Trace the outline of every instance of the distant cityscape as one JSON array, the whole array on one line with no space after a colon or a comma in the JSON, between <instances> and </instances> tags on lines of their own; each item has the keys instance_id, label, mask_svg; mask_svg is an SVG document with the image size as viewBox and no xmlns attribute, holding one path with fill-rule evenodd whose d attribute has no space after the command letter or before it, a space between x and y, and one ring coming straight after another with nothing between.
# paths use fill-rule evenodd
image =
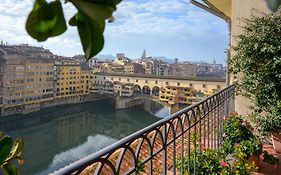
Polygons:
<instances>
[{"instance_id":1,"label":"distant cityscape","mask_svg":"<svg viewBox=\"0 0 281 175\"><path fill-rule=\"evenodd\" d=\"M118 73L135 74L157 75L164 76L190 77L203 76L221 77L225 77L225 67L221 64L217 64L215 60L211 63L200 62L194 63L187 61L180 62L178 58L174 58L174 63L169 63L162 60L160 58L148 56L147 57L145 49L142 54L139 58L135 59L128 58L124 53L117 53L114 59L110 58L101 60L96 58L91 59L89 62L89 66L96 72ZM79 56L75 56L74 58L79 58L79 57L83 60L83 55Z\"/></svg>"},{"instance_id":2,"label":"distant cityscape","mask_svg":"<svg viewBox=\"0 0 281 175\"><path fill-rule=\"evenodd\" d=\"M198 98L191 98L196 91L207 95L216 91L222 88L225 75L225 68L222 64L218 64L214 61L211 63L201 63L193 64L187 61L180 62L176 57L173 63L168 63L156 58L147 56L145 49L139 59L131 59L126 57L125 53L117 53L115 59L105 59L101 60L94 57L87 62L82 54L70 57L59 56L42 47L31 46L27 44L13 45L5 44L1 41L0 50L0 115L8 115L18 113L25 113L32 112L44 107L70 103L76 103L95 100L101 98L98 94L108 94L128 97L133 96L136 92L158 97L159 100L172 104L179 103L190 104L198 100ZM205 77L214 78L220 78L220 81L214 80L215 84L208 83L209 79ZM200 83L190 81L192 80L199 80L201 76Z\"/></svg>"}]
</instances>

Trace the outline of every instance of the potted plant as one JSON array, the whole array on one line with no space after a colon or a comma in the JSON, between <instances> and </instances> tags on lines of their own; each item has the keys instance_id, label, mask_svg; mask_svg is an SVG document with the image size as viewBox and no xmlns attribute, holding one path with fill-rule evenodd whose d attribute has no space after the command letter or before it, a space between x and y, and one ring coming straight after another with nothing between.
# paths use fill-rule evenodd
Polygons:
<instances>
[{"instance_id":1,"label":"potted plant","mask_svg":"<svg viewBox=\"0 0 281 175\"><path fill-rule=\"evenodd\" d=\"M250 161L250 162L254 162L254 163L258 170L261 164L260 157L260 156L262 153L262 144L260 140L256 137L255 136L248 139L249 140L244 140L240 142L242 152L245 154L246 159Z\"/></svg>"},{"instance_id":2,"label":"potted plant","mask_svg":"<svg viewBox=\"0 0 281 175\"><path fill-rule=\"evenodd\" d=\"M236 174L251 175L252 173L256 168L254 162L247 162L246 158L246 154L243 152L240 144L236 144L234 147L233 154L232 154L229 156L227 161L223 161L221 162L221 166L223 166L223 168L221 172L218 174L225 175Z\"/></svg>"},{"instance_id":3,"label":"potted plant","mask_svg":"<svg viewBox=\"0 0 281 175\"><path fill-rule=\"evenodd\" d=\"M222 147L223 147L226 153L233 153L234 149L234 145L238 143L239 145L242 141L246 141L253 138L253 139L256 138L252 132L252 129L248 122L247 122L242 119L244 117L243 116L235 114L236 115L231 115L227 117L226 116L224 128L225 133L223 134L224 140Z\"/></svg>"},{"instance_id":4,"label":"potted plant","mask_svg":"<svg viewBox=\"0 0 281 175\"><path fill-rule=\"evenodd\" d=\"M220 149L217 150L205 149L200 152L199 150L196 150L196 156L194 160L194 155L195 151L193 150L190 151L189 162L189 169L192 174L193 174L194 170L194 166L196 169L196 174L201 175L214 174L212 175L218 174L223 175L236 174L251 175L253 170L255 170L255 166L253 162L249 162L245 159L246 155L242 150L240 145L235 145L234 148L234 152L235 153L231 154L231 159L230 157L225 155ZM183 159L183 170L184 174L188 174L188 156L184 156ZM176 161L176 167L178 172L181 172L181 157L178 157ZM194 164L195 161L195 166Z\"/></svg>"},{"instance_id":5,"label":"potted plant","mask_svg":"<svg viewBox=\"0 0 281 175\"><path fill-rule=\"evenodd\" d=\"M274 141L277 141L279 137L279 132L275 132L280 129L281 123L281 79L280 81L281 73L281 34L281 11L279 10L273 14L269 14L258 17L253 17L250 19L245 19L244 32L244 34L237 36L238 45L234 47L235 55L229 62L229 70L234 76L234 81L237 85L239 94L252 99L255 117L254 121L257 125L262 133L267 133L272 131L273 140L273 146L281 151L277 146L278 144Z\"/></svg>"},{"instance_id":6,"label":"potted plant","mask_svg":"<svg viewBox=\"0 0 281 175\"><path fill-rule=\"evenodd\" d=\"M270 155L267 151L264 151L263 154L263 161L267 163L271 164L271 165L273 169L277 169L279 164L279 159L274 157L271 153Z\"/></svg>"},{"instance_id":7,"label":"potted plant","mask_svg":"<svg viewBox=\"0 0 281 175\"><path fill-rule=\"evenodd\" d=\"M274 115L274 112L273 115L270 115L265 117L261 117L260 121L261 125L261 129L262 133L265 133L270 132L272 141L273 148L278 152L281 152L281 138L280 129L281 119L280 121L279 117L275 117L278 115Z\"/></svg>"},{"instance_id":8,"label":"potted plant","mask_svg":"<svg viewBox=\"0 0 281 175\"><path fill-rule=\"evenodd\" d=\"M245 160L246 159L252 163L253 161L256 166L258 170L260 166L260 156L262 152L262 144L259 138L253 134L253 130L249 123L245 121L242 119L243 117L239 115L235 114L236 115L231 115L227 117L226 117L224 129L225 133L223 134L224 138L223 144L222 145L222 149L225 154L233 154L235 150L235 146L239 145L241 148L241 150L245 156Z\"/></svg>"}]
</instances>

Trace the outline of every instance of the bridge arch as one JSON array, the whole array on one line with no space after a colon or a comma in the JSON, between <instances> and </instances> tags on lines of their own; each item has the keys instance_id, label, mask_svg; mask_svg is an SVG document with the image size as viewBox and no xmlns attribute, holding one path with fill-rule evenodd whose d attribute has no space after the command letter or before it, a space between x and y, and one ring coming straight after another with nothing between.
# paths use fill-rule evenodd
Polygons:
<instances>
[{"instance_id":1,"label":"bridge arch","mask_svg":"<svg viewBox=\"0 0 281 175\"><path fill-rule=\"evenodd\" d=\"M145 85L144 87L143 85L142 92L144 94L150 95L151 93L151 88L150 87Z\"/></svg>"},{"instance_id":2,"label":"bridge arch","mask_svg":"<svg viewBox=\"0 0 281 175\"><path fill-rule=\"evenodd\" d=\"M152 89L152 95L157 96L159 96L160 88L158 86L154 86Z\"/></svg>"},{"instance_id":3,"label":"bridge arch","mask_svg":"<svg viewBox=\"0 0 281 175\"><path fill-rule=\"evenodd\" d=\"M134 93L141 93L142 92L142 88L137 84L135 84L134 87Z\"/></svg>"}]
</instances>

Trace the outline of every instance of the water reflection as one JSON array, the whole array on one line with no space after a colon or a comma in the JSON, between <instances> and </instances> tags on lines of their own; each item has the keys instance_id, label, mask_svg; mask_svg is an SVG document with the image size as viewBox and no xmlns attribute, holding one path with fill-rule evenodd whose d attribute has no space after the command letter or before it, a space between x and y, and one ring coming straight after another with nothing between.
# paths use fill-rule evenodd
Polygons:
<instances>
[{"instance_id":1,"label":"water reflection","mask_svg":"<svg viewBox=\"0 0 281 175\"><path fill-rule=\"evenodd\" d=\"M49 108L35 113L24 115L19 115L0 118L0 129L14 138L21 137L25 140L25 145L23 155L26 163L21 169L22 174L26 174L30 175L35 174L46 174L94 152L138 130L147 126L163 117L168 115L168 109L158 105L153 102L148 102L141 106L129 109L121 110L115 110L113 101L101 101L103 102L64 106ZM157 117L151 115L156 113Z\"/></svg>"},{"instance_id":2,"label":"water reflection","mask_svg":"<svg viewBox=\"0 0 281 175\"><path fill-rule=\"evenodd\" d=\"M144 102L144 110L150 113L150 114L160 118L163 118L169 115L170 113L170 111L168 107L165 107L161 104L156 102L157 101L152 100L148 100Z\"/></svg>"}]
</instances>

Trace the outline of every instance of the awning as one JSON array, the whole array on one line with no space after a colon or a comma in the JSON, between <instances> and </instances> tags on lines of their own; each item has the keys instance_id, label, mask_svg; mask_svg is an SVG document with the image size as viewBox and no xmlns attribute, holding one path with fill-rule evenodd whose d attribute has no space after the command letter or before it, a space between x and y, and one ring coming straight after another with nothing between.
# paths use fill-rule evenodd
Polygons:
<instances>
[{"instance_id":1,"label":"awning","mask_svg":"<svg viewBox=\"0 0 281 175\"><path fill-rule=\"evenodd\" d=\"M191 3L202 9L207 11L227 21L229 21L231 18L231 8L232 0L191 0Z\"/></svg>"}]
</instances>

